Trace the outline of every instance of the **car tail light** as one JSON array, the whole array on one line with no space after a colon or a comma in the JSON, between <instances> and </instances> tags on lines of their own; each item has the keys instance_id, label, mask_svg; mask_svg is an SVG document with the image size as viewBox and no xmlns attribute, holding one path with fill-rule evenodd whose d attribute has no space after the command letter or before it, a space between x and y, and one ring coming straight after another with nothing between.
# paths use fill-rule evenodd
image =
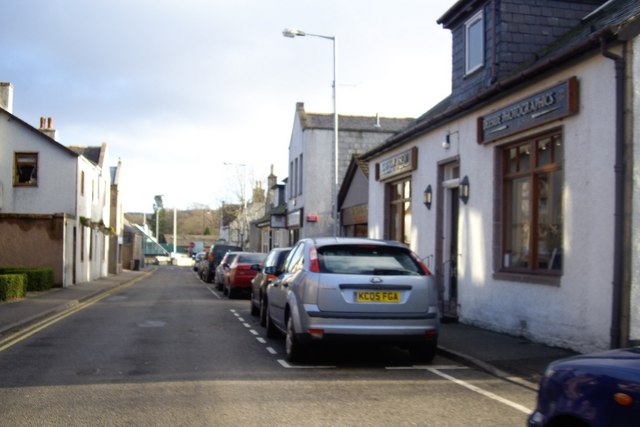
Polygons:
<instances>
[{"instance_id":1,"label":"car tail light","mask_svg":"<svg viewBox=\"0 0 640 427\"><path fill-rule=\"evenodd\" d=\"M426 275L430 275L432 274L426 265L421 261L419 261L420 266Z\"/></svg>"},{"instance_id":2,"label":"car tail light","mask_svg":"<svg viewBox=\"0 0 640 427\"><path fill-rule=\"evenodd\" d=\"M322 329L309 329L308 331L310 335L314 338L319 339L323 338L324 332L324 330Z\"/></svg>"},{"instance_id":3,"label":"car tail light","mask_svg":"<svg viewBox=\"0 0 640 427\"><path fill-rule=\"evenodd\" d=\"M437 337L437 330L431 329L425 331L425 337L429 339L432 339Z\"/></svg>"},{"instance_id":4,"label":"car tail light","mask_svg":"<svg viewBox=\"0 0 640 427\"><path fill-rule=\"evenodd\" d=\"M316 248L317 247L313 246L310 248L309 257L310 265L309 267L311 272L315 273L319 273L320 269L318 257Z\"/></svg>"},{"instance_id":5,"label":"car tail light","mask_svg":"<svg viewBox=\"0 0 640 427\"><path fill-rule=\"evenodd\" d=\"M430 275L432 274L428 268L424 263L416 254L412 252L411 254L412 256L416 261L419 265L420 267L426 275Z\"/></svg>"},{"instance_id":6,"label":"car tail light","mask_svg":"<svg viewBox=\"0 0 640 427\"><path fill-rule=\"evenodd\" d=\"M633 398L629 395L625 393L615 393L614 398L615 402L622 406L631 406L633 403Z\"/></svg>"}]
</instances>

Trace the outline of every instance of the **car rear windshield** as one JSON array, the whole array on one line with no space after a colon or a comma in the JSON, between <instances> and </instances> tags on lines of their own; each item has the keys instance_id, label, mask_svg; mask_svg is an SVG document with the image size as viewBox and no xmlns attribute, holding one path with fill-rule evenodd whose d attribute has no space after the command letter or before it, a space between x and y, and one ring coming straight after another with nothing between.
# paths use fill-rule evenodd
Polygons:
<instances>
[{"instance_id":1,"label":"car rear windshield","mask_svg":"<svg viewBox=\"0 0 640 427\"><path fill-rule=\"evenodd\" d=\"M425 275L424 271L408 250L401 248L389 246L367 245L342 246L328 246L322 247L317 250L321 273L351 274L384 275Z\"/></svg>"},{"instance_id":2,"label":"car rear windshield","mask_svg":"<svg viewBox=\"0 0 640 427\"><path fill-rule=\"evenodd\" d=\"M265 257L263 254L240 254L238 259L238 263L258 264L263 262Z\"/></svg>"}]
</instances>

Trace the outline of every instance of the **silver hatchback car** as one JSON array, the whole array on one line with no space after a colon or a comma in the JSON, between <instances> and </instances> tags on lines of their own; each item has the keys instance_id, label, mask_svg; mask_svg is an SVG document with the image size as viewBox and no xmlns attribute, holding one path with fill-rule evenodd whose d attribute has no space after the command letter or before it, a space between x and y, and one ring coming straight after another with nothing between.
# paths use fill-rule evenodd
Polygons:
<instances>
[{"instance_id":1,"label":"silver hatchback car","mask_svg":"<svg viewBox=\"0 0 640 427\"><path fill-rule=\"evenodd\" d=\"M332 340L345 339L351 341L358 339L407 346L415 360L429 363L435 355L439 330L438 302L435 281L427 268L407 246L398 242L356 238L315 238L301 240L294 246L285 262L284 273L267 287L267 336L271 338L281 333L286 334L286 353L288 361L295 362L304 359L311 344Z\"/></svg>"}]
</instances>

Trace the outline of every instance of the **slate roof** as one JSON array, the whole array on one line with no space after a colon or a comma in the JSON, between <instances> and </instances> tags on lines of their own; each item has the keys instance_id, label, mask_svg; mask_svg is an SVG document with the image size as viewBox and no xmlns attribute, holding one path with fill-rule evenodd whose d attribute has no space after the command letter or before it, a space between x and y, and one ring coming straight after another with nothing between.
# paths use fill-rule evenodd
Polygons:
<instances>
[{"instance_id":1,"label":"slate roof","mask_svg":"<svg viewBox=\"0 0 640 427\"><path fill-rule=\"evenodd\" d=\"M395 133L405 128L414 122L414 118L393 118L374 116L360 116L342 115L338 114L338 126L340 131L361 131L374 132ZM303 103L298 103L297 110L303 129L333 129L334 119L333 114L311 113L305 112Z\"/></svg>"},{"instance_id":2,"label":"slate roof","mask_svg":"<svg viewBox=\"0 0 640 427\"><path fill-rule=\"evenodd\" d=\"M67 147L78 154L83 156L89 160L98 166L100 162L100 158L102 147L88 146L90 147L72 146Z\"/></svg>"},{"instance_id":3,"label":"slate roof","mask_svg":"<svg viewBox=\"0 0 640 427\"><path fill-rule=\"evenodd\" d=\"M452 104L450 95L418 118L401 132L391 137L383 144L363 154L362 158L366 160L402 144L406 141L427 132L434 127L443 125L484 105L497 97L506 95L520 85L554 68L562 66L570 60L588 52L601 49L603 43L628 40L640 34L640 0L610 0L597 7L583 19L581 23L538 53L533 61L526 63L518 70L511 75L501 80L482 92L460 103ZM460 1L454 7L465 2Z\"/></svg>"}]
</instances>

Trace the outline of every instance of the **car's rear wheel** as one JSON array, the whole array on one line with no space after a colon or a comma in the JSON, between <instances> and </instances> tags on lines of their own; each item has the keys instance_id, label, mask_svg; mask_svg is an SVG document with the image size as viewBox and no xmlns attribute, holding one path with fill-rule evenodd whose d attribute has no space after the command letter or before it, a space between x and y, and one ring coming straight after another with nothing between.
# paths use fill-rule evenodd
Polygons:
<instances>
[{"instance_id":1,"label":"car's rear wheel","mask_svg":"<svg viewBox=\"0 0 640 427\"><path fill-rule=\"evenodd\" d=\"M262 327L266 326L267 314L267 309L268 301L266 297L265 297L261 299L259 310L259 322Z\"/></svg>"},{"instance_id":2,"label":"car's rear wheel","mask_svg":"<svg viewBox=\"0 0 640 427\"><path fill-rule=\"evenodd\" d=\"M268 338L276 338L278 335L278 330L274 324L273 325L273 320L271 319L271 315L269 307L267 305L266 314L266 319L265 323L266 329L266 334Z\"/></svg>"},{"instance_id":3,"label":"car's rear wheel","mask_svg":"<svg viewBox=\"0 0 640 427\"><path fill-rule=\"evenodd\" d=\"M250 298L251 316L256 316L258 315L260 310L259 307L258 305L257 307L254 301L255 301L255 297L253 293L253 291L251 291Z\"/></svg>"},{"instance_id":4,"label":"car's rear wheel","mask_svg":"<svg viewBox=\"0 0 640 427\"><path fill-rule=\"evenodd\" d=\"M293 325L293 320L290 316L287 322L287 328L285 342L285 348L287 359L290 362L295 363L300 362L305 359L306 353L306 347L300 342L295 333Z\"/></svg>"}]
</instances>

